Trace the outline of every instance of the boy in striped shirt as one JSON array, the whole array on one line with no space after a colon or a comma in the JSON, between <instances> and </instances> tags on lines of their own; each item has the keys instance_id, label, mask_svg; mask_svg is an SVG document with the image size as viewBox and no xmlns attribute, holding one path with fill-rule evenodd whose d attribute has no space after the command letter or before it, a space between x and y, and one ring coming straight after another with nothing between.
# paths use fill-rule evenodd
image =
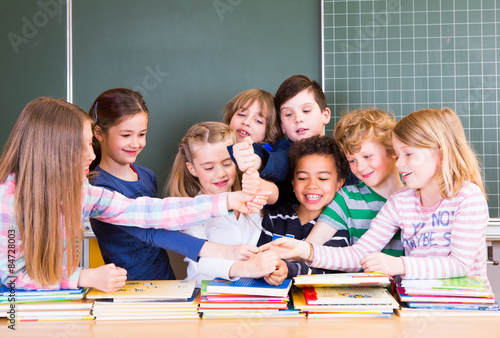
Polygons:
<instances>
[{"instance_id":1,"label":"boy in striped shirt","mask_svg":"<svg viewBox=\"0 0 500 338\"><path fill-rule=\"evenodd\" d=\"M336 194L332 202L327 205L306 241L322 245L339 231L348 230L350 239L349 245L354 245L369 228L370 224L391 194L403 188L403 184L396 168L391 136L395 121L386 112L375 109L357 109L343 116L335 128L334 136L347 158L352 172L361 182L356 185L345 186ZM381 252L398 257L403 255L403 247L399 230Z\"/></svg>"}]
</instances>

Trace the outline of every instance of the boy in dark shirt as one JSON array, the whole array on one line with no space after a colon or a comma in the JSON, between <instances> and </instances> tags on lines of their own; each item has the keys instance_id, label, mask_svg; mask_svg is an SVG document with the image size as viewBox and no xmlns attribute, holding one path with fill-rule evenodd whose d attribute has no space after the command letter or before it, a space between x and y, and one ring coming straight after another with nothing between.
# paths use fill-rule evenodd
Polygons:
<instances>
[{"instance_id":1,"label":"boy in dark shirt","mask_svg":"<svg viewBox=\"0 0 500 338\"><path fill-rule=\"evenodd\" d=\"M285 236L301 240L306 238L327 204L332 201L336 193L342 186L349 174L349 166L345 156L334 140L326 136L315 135L294 143L291 147L288 155L290 160L290 176L294 192L299 204L286 204L271 212L263 218L262 225L263 229L257 246L265 244L279 237ZM300 274L317 274L331 271L308 267L304 262L287 262L288 272L287 279ZM333 237L323 245L340 247L349 245L349 238L348 231L338 231Z\"/></svg>"},{"instance_id":2,"label":"boy in dark shirt","mask_svg":"<svg viewBox=\"0 0 500 338\"><path fill-rule=\"evenodd\" d=\"M228 151L243 173L247 168L241 163L250 163L247 157L253 157L257 155L255 159L255 166L263 179L277 183L280 193L277 203L267 208L273 210L289 203L297 203L290 182L286 177L289 171L288 154L290 146L297 142L315 135L325 135L325 126L330 122L331 116L324 93L317 82L304 75L293 75L282 83L276 93L274 100L280 126L286 136L279 139L268 149L259 144L253 143L253 151L248 146L240 147L233 147ZM348 170L349 174L344 181L344 185L357 184L359 180Z\"/></svg>"}]
</instances>

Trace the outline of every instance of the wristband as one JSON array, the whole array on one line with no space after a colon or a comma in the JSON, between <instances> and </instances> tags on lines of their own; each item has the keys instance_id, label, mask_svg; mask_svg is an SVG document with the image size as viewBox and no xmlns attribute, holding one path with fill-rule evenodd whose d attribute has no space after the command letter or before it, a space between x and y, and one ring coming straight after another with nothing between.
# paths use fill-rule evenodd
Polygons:
<instances>
[{"instance_id":1,"label":"wristband","mask_svg":"<svg viewBox=\"0 0 500 338\"><path fill-rule=\"evenodd\" d=\"M313 246L311 242L307 242L309 243L310 251L308 258L305 261L305 262L310 261L313 255Z\"/></svg>"}]
</instances>

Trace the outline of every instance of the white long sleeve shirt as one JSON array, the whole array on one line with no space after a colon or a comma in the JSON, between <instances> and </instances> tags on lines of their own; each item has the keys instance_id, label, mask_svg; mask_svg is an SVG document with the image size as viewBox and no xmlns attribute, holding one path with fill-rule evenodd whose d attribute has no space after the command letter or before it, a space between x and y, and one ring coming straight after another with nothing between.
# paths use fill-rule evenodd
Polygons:
<instances>
[{"instance_id":1,"label":"white long sleeve shirt","mask_svg":"<svg viewBox=\"0 0 500 338\"><path fill-rule=\"evenodd\" d=\"M230 215L215 217L207 221L200 225L193 226L185 230L184 233L216 243L227 245L234 245L247 244L256 245L261 233L261 224L262 218L260 213L243 215L242 213L237 220L234 213L230 211ZM229 271L235 260L207 257L202 257L196 262L187 258L184 259L188 264L186 280L196 280L199 287L202 280L210 280L217 277L222 278L229 279Z\"/></svg>"}]
</instances>

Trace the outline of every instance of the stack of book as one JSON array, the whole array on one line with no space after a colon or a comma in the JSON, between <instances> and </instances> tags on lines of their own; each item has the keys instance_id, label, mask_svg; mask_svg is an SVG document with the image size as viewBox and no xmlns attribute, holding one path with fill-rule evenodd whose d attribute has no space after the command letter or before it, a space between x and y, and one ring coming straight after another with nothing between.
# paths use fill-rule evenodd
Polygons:
<instances>
[{"instance_id":1,"label":"stack of book","mask_svg":"<svg viewBox=\"0 0 500 338\"><path fill-rule=\"evenodd\" d=\"M292 295L295 308L307 314L308 318L364 317L390 317L399 306L397 302L385 288L390 285L390 279L388 275L380 273L336 273L332 274L310 275L298 276L294 278L294 284L301 289L293 290Z\"/></svg>"},{"instance_id":2,"label":"stack of book","mask_svg":"<svg viewBox=\"0 0 500 338\"><path fill-rule=\"evenodd\" d=\"M141 320L164 319L186 319L199 318L196 299L199 290L195 288L195 281L162 280L160 281L127 281L125 286L121 289L112 293L107 293L94 289L87 294L86 298L94 301L92 313L96 320Z\"/></svg>"},{"instance_id":3,"label":"stack of book","mask_svg":"<svg viewBox=\"0 0 500 338\"><path fill-rule=\"evenodd\" d=\"M0 317L5 317L16 320L17 322L34 321L74 320L92 320L93 316L91 314L92 302L84 301L83 297L86 290L82 288L70 290L24 290L10 289L3 285L0 288Z\"/></svg>"},{"instance_id":4,"label":"stack of book","mask_svg":"<svg viewBox=\"0 0 500 338\"><path fill-rule=\"evenodd\" d=\"M484 281L476 277L465 276L456 278L417 280L403 280L397 287L397 291L401 304L401 309L397 311L398 315L402 317L431 316L500 316L499 307L494 295L486 286Z\"/></svg>"},{"instance_id":5,"label":"stack of book","mask_svg":"<svg viewBox=\"0 0 500 338\"><path fill-rule=\"evenodd\" d=\"M257 317L284 317L288 318L301 316L299 311L295 310L289 300L288 293L293 282L289 279L285 280L280 286L272 286L268 284L262 279L241 278L235 281L229 281L222 279L216 279L212 281L203 281L199 301L199 311L203 318L234 318Z\"/></svg>"}]
</instances>

